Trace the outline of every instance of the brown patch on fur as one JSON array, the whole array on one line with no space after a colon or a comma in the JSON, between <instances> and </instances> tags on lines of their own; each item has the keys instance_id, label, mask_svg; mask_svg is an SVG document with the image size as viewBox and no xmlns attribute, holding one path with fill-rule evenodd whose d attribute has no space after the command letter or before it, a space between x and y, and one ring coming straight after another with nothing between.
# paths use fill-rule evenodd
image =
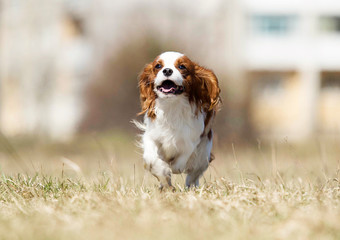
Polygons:
<instances>
[{"instance_id":1,"label":"brown patch on fur","mask_svg":"<svg viewBox=\"0 0 340 240\"><path fill-rule=\"evenodd\" d=\"M198 107L202 107L203 110L209 113L211 111L217 109L217 106L220 101L219 95L220 91L217 78L214 73L210 70L202 67L196 64L195 65L195 75L194 80L192 84L192 92L194 96L193 102L194 100Z\"/></svg>"},{"instance_id":2,"label":"brown patch on fur","mask_svg":"<svg viewBox=\"0 0 340 240\"><path fill-rule=\"evenodd\" d=\"M213 153L210 154L209 163L210 163L215 159L215 155L214 157Z\"/></svg>"},{"instance_id":3,"label":"brown patch on fur","mask_svg":"<svg viewBox=\"0 0 340 240\"><path fill-rule=\"evenodd\" d=\"M192 61L186 56L182 56L175 61L175 66L181 73L184 79L185 91L187 94L191 103L195 103L198 107L198 109L208 112L212 110L217 110L217 106L220 101L219 92L220 94L220 89L218 84L218 80L214 73L210 70L200 66ZM180 70L179 65L183 65L185 68Z\"/></svg>"},{"instance_id":4,"label":"brown patch on fur","mask_svg":"<svg viewBox=\"0 0 340 240\"><path fill-rule=\"evenodd\" d=\"M209 111L208 111L206 115L204 123L206 127L210 121L211 120L213 120L210 118L214 117L215 113L214 115L215 112L213 110Z\"/></svg>"},{"instance_id":5,"label":"brown patch on fur","mask_svg":"<svg viewBox=\"0 0 340 240\"><path fill-rule=\"evenodd\" d=\"M205 121L207 123L214 114L220 101L220 89L218 84L218 80L214 73L210 70L200 66L192 61L187 57L183 56L175 61L175 66L181 73L184 79L185 91L188 97L190 102L196 104L198 108L198 111L203 111L207 112L207 116L209 119ZM186 69L179 69L179 65L183 65Z\"/></svg>"},{"instance_id":6,"label":"brown patch on fur","mask_svg":"<svg viewBox=\"0 0 340 240\"><path fill-rule=\"evenodd\" d=\"M210 130L207 135L207 136L209 140L209 142L212 138L212 130Z\"/></svg>"},{"instance_id":7,"label":"brown patch on fur","mask_svg":"<svg viewBox=\"0 0 340 240\"><path fill-rule=\"evenodd\" d=\"M208 111L206 116L205 118L204 125L204 129L202 134L201 137L205 136L206 134L210 134L212 137L212 132L211 128L212 126L212 122L216 112L215 110L212 110ZM209 137L209 140L211 140L211 137L207 136Z\"/></svg>"},{"instance_id":8,"label":"brown patch on fur","mask_svg":"<svg viewBox=\"0 0 340 240\"><path fill-rule=\"evenodd\" d=\"M174 65L177 69L182 75L184 79L188 79L186 78L190 75L194 76L195 65L188 57L184 56L183 56L179 58L178 58L174 64ZM183 69L180 69L179 66L182 65L186 68Z\"/></svg>"},{"instance_id":9,"label":"brown patch on fur","mask_svg":"<svg viewBox=\"0 0 340 240\"><path fill-rule=\"evenodd\" d=\"M161 68L159 69L155 68L156 64L161 64L163 67L163 61L160 59L156 58L153 62L146 65L142 73L140 74L139 79L140 99L142 111L137 115L141 115L147 112L149 118L154 119L156 116L154 111L155 101L157 97L157 96L153 89L154 89L154 79Z\"/></svg>"}]
</instances>

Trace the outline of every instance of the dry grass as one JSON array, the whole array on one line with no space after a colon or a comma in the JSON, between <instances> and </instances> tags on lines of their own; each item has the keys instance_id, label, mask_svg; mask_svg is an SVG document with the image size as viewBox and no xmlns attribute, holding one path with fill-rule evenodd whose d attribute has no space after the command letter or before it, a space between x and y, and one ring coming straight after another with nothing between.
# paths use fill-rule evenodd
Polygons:
<instances>
[{"instance_id":1,"label":"dry grass","mask_svg":"<svg viewBox=\"0 0 340 240\"><path fill-rule=\"evenodd\" d=\"M184 180L180 175L175 177L176 192L159 192L156 182L153 177L143 171L141 160L129 138L104 136L97 138L83 138L69 144L34 144L30 141L12 143L3 149L0 161L2 173L0 181L0 239L340 239L340 198L339 169L338 164L340 151L336 140L321 144L317 141L304 146L292 146L285 143L243 148L227 144L217 151L216 158L202 180L200 188L187 190L183 188Z\"/></svg>"}]
</instances>

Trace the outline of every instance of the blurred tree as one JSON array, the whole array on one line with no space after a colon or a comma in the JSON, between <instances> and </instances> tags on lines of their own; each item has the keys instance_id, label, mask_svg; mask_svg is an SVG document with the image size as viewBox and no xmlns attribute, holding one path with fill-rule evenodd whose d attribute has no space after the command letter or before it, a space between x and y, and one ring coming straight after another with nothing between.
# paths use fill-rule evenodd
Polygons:
<instances>
[{"instance_id":1,"label":"blurred tree","mask_svg":"<svg viewBox=\"0 0 340 240\"><path fill-rule=\"evenodd\" d=\"M136 113L140 112L139 97L139 92L137 83L138 75L142 70L145 64L153 60L155 56L159 55L162 51L169 50L164 45L154 39L149 33L144 37L135 38L125 44L118 52L113 50L112 54L108 54L108 58L104 63L101 70L93 78L86 92L86 112L80 127L80 131L112 129L122 128L128 130L132 130L130 121L136 117Z\"/></svg>"}]
</instances>

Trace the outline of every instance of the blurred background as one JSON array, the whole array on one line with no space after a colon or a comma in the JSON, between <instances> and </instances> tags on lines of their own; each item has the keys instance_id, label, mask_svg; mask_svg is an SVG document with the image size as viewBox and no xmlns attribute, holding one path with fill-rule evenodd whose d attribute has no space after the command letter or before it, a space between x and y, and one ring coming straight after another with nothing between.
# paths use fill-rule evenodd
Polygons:
<instances>
[{"instance_id":1,"label":"blurred background","mask_svg":"<svg viewBox=\"0 0 340 240\"><path fill-rule=\"evenodd\" d=\"M215 130L217 141L248 141L252 139L283 139L290 141L303 141L315 136L337 136L340 132L340 2L336 0L275 0L219 0L159 1L66 0L0 0L0 129L4 137L33 136L62 141L69 140L80 134L104 132L116 132L135 135L137 131L130 121L137 118L136 114L139 110L138 75L145 65L161 52L169 50L183 52L193 60L213 70L218 77L222 88L223 107L216 120Z\"/></svg>"}]
</instances>

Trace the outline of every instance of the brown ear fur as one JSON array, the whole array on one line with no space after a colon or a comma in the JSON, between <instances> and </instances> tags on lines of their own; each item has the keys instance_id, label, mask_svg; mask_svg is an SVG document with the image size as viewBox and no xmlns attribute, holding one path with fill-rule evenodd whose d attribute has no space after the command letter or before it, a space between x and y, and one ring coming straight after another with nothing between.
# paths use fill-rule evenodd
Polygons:
<instances>
[{"instance_id":1,"label":"brown ear fur","mask_svg":"<svg viewBox=\"0 0 340 240\"><path fill-rule=\"evenodd\" d=\"M156 96L155 92L153 91L154 85L152 76L153 74L152 69L152 65L151 63L147 65L146 66L141 74L140 73L139 79L140 99L142 111L137 115L141 115L147 112L148 116L149 117L153 119L155 116L154 108Z\"/></svg>"},{"instance_id":2,"label":"brown ear fur","mask_svg":"<svg viewBox=\"0 0 340 240\"><path fill-rule=\"evenodd\" d=\"M220 101L220 89L218 84L218 80L214 73L210 70L195 64L195 83L194 92L196 104L200 107L201 107L206 111L217 110L217 107Z\"/></svg>"}]
</instances>

